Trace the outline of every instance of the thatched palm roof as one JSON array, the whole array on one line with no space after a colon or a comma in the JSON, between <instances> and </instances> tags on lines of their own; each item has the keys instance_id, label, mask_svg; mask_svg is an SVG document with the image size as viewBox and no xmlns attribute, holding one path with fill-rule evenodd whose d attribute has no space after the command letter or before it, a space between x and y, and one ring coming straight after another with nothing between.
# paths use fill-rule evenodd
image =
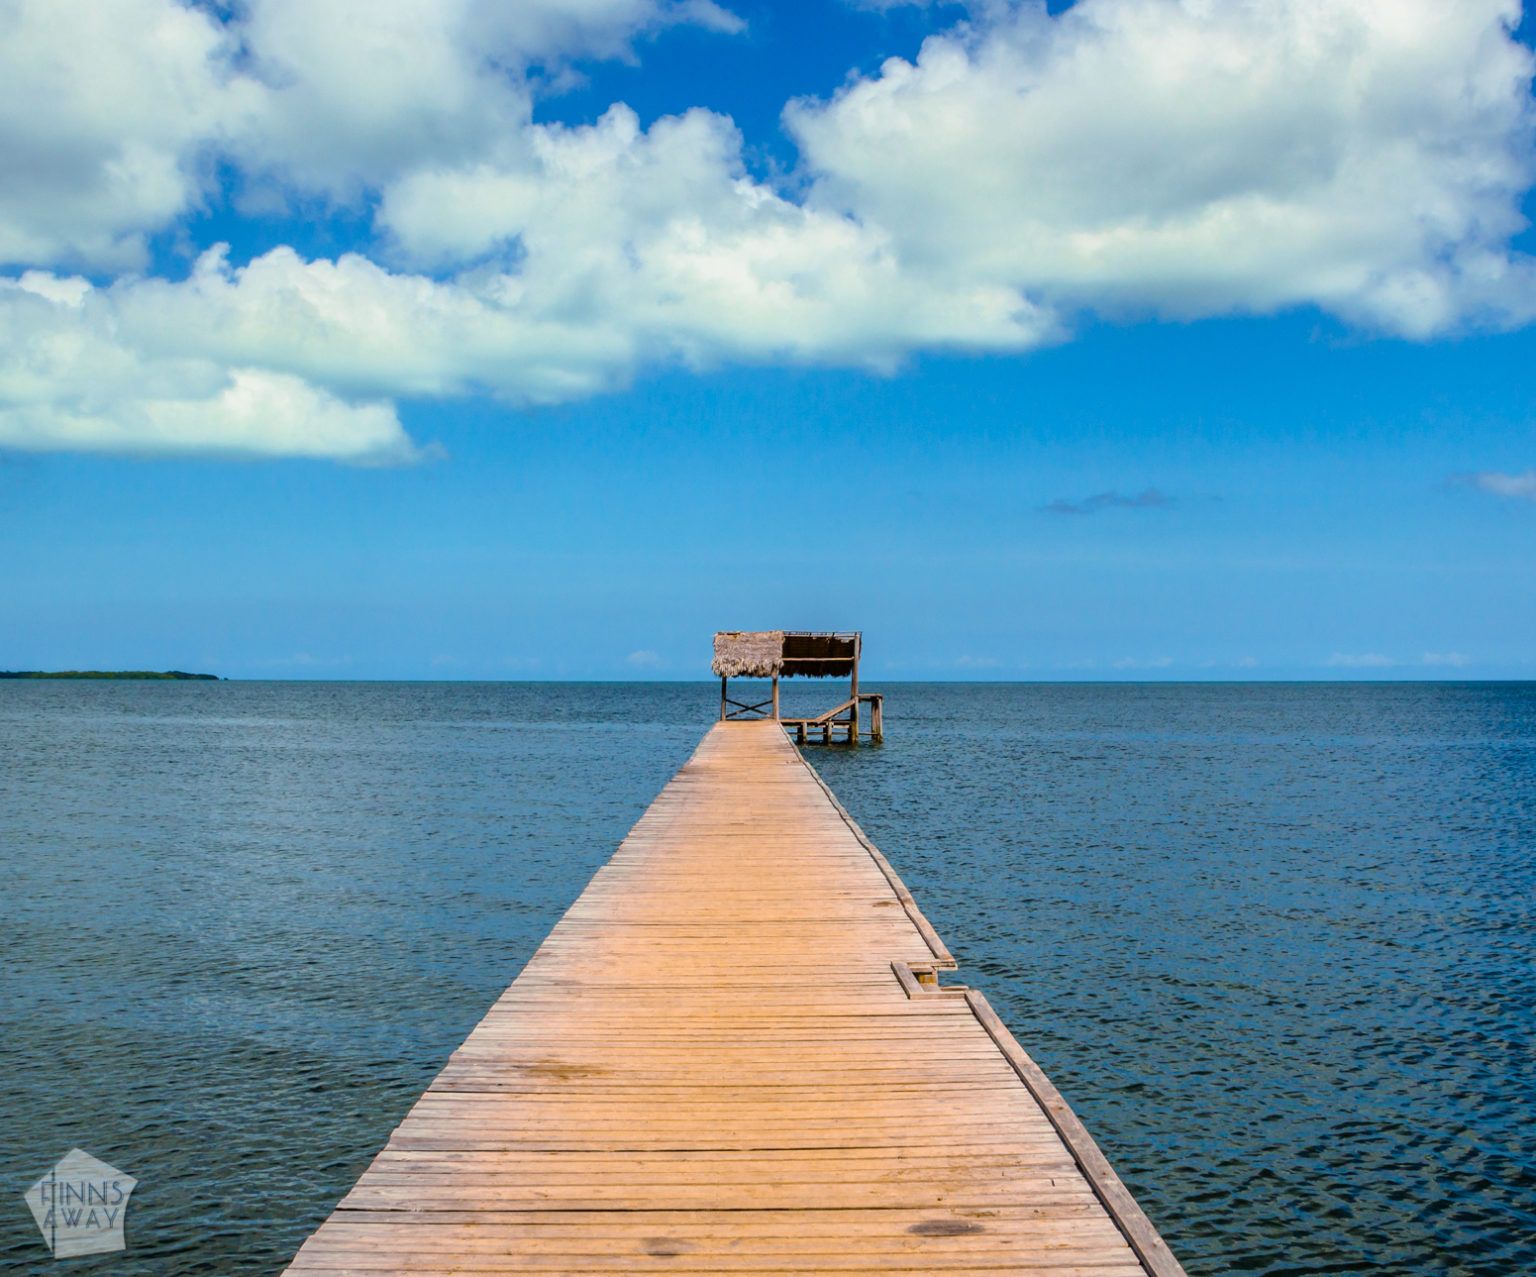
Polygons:
<instances>
[{"instance_id":1,"label":"thatched palm roof","mask_svg":"<svg viewBox=\"0 0 1536 1277\"><path fill-rule=\"evenodd\" d=\"M730 631L715 633L712 669L716 676L731 677L768 678L778 674L782 666L784 635L783 631L749 632Z\"/></svg>"},{"instance_id":2,"label":"thatched palm roof","mask_svg":"<svg viewBox=\"0 0 1536 1277\"><path fill-rule=\"evenodd\" d=\"M716 676L757 678L846 676L852 671L859 651L860 637L858 633L779 631L748 632L728 631L714 635L714 656L712 667Z\"/></svg>"}]
</instances>

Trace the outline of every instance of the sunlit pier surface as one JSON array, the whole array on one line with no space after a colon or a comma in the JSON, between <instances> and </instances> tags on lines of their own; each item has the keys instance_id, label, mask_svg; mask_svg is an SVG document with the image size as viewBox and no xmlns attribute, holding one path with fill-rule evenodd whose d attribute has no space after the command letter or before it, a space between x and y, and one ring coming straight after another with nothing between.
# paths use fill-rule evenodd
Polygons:
<instances>
[{"instance_id":1,"label":"sunlit pier surface","mask_svg":"<svg viewBox=\"0 0 1536 1277\"><path fill-rule=\"evenodd\" d=\"M977 992L938 982L956 964L893 870L803 759L777 720L718 722L405 1118L351 1191L293 1259L289 1274L610 1273L850 1274L991 1271L1043 1277L1171 1277L1184 1271L1059 1095Z\"/></svg>"}]
</instances>

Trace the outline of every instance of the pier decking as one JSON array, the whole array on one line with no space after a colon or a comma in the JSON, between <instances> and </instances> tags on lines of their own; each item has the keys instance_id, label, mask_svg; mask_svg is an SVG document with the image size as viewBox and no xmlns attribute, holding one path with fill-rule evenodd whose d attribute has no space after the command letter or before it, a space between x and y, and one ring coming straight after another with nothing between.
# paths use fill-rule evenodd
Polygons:
<instances>
[{"instance_id":1,"label":"pier decking","mask_svg":"<svg viewBox=\"0 0 1536 1277\"><path fill-rule=\"evenodd\" d=\"M634 1273L914 1274L983 1269L1043 1277L1176 1277L1182 1270L1066 1106L977 993L933 983L954 962L893 872L773 721L717 723L407 1116L360 1180L296 1256L289 1274Z\"/></svg>"}]
</instances>

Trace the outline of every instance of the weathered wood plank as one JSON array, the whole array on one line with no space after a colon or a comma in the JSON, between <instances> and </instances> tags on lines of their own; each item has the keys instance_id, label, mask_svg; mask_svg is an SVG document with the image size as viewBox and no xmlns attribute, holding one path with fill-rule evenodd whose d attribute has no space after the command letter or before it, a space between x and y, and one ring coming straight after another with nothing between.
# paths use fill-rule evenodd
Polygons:
<instances>
[{"instance_id":1,"label":"weathered wood plank","mask_svg":"<svg viewBox=\"0 0 1536 1277\"><path fill-rule=\"evenodd\" d=\"M351 1191L287 1269L293 1275L636 1272L822 1274L992 1272L1059 1277L1178 1277L1183 1272L1059 1095L974 991L934 986L954 960L890 865L773 722L717 724L425 1092Z\"/></svg>"}]
</instances>

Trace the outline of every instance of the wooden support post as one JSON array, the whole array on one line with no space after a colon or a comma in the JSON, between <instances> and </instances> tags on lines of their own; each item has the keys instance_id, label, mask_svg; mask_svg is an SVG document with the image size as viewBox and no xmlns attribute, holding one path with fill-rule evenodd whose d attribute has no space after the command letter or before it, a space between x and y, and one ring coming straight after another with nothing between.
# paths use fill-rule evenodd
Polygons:
<instances>
[{"instance_id":1,"label":"wooden support post","mask_svg":"<svg viewBox=\"0 0 1536 1277\"><path fill-rule=\"evenodd\" d=\"M871 741L878 743L883 742L883 697L876 697L871 703Z\"/></svg>"},{"instance_id":2,"label":"wooden support post","mask_svg":"<svg viewBox=\"0 0 1536 1277\"><path fill-rule=\"evenodd\" d=\"M727 687L728 679L724 676L721 677L720 720L725 720L727 716Z\"/></svg>"},{"instance_id":3,"label":"wooden support post","mask_svg":"<svg viewBox=\"0 0 1536 1277\"><path fill-rule=\"evenodd\" d=\"M775 721L779 720L780 714L779 683L779 676L776 672L773 677L772 690L772 715Z\"/></svg>"},{"instance_id":4,"label":"wooden support post","mask_svg":"<svg viewBox=\"0 0 1536 1277\"><path fill-rule=\"evenodd\" d=\"M853 656L850 681L850 708L849 743L855 746L858 742L860 715L859 688L859 664L861 637L856 635L853 642Z\"/></svg>"}]
</instances>

